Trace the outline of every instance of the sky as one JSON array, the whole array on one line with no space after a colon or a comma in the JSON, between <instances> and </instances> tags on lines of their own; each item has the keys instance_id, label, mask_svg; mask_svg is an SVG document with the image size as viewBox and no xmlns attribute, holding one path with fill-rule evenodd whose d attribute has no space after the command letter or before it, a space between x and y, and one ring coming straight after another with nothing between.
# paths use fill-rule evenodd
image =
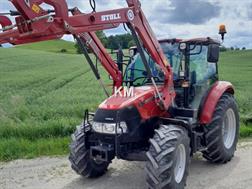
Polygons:
<instances>
[{"instance_id":1,"label":"sky","mask_svg":"<svg viewBox=\"0 0 252 189\"><path fill-rule=\"evenodd\" d=\"M252 0L140 0L144 12L158 39L171 38L182 38L184 39L198 37L211 37L216 39L220 39L218 32L218 28L220 24L226 24L227 33L225 40L224 45L228 47L244 47L252 49ZM97 11L109 10L118 8L127 7L126 0L96 0L97 7ZM88 14L92 10L89 5L89 0L67 0L69 7L74 7L76 6L84 12ZM0 0L0 12L3 12L13 8L8 0ZM106 31L106 35L111 35L125 33L123 26L116 29ZM65 36L64 39L71 40L71 36Z\"/></svg>"}]
</instances>

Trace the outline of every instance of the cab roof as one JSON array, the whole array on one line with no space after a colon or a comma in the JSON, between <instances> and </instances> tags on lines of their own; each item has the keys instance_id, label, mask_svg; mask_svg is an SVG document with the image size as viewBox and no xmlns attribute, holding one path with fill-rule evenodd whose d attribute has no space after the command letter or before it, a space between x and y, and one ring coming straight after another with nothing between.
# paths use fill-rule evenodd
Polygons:
<instances>
[{"instance_id":1,"label":"cab roof","mask_svg":"<svg viewBox=\"0 0 252 189\"><path fill-rule=\"evenodd\" d=\"M194 44L201 44L205 45L212 44L219 44L221 43L217 40L215 40L209 37L205 37L207 38L200 38L184 39L185 40L174 38L176 39L163 39L158 41L161 43L167 42L170 43L180 43L182 42Z\"/></svg>"}]
</instances>

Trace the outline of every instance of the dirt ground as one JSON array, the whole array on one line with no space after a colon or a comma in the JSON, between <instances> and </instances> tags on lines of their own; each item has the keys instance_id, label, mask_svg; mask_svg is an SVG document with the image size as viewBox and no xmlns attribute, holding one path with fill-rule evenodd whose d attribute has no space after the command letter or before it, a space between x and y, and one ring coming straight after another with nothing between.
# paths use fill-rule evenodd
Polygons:
<instances>
[{"instance_id":1,"label":"dirt ground","mask_svg":"<svg viewBox=\"0 0 252 189\"><path fill-rule=\"evenodd\" d=\"M0 163L0 188L3 189L79 189L142 189L146 188L145 182L144 163L134 162L129 162L118 160L114 160L107 173L107 174L97 179L88 179L82 178L74 173L71 169L68 162L67 157L51 158L45 158L47 157L30 160L19 160L6 163ZM244 141L239 143L239 147L232 161L223 165L215 165L207 162L198 156L192 159L190 167L190 174L187 181L187 185L186 189L248 189L252 187L252 141Z\"/></svg>"}]
</instances>

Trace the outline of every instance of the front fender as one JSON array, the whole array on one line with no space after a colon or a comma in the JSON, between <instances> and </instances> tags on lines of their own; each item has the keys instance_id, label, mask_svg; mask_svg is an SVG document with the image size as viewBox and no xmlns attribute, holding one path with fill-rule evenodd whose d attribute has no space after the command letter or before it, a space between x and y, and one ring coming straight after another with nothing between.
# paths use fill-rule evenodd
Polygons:
<instances>
[{"instance_id":1,"label":"front fender","mask_svg":"<svg viewBox=\"0 0 252 189\"><path fill-rule=\"evenodd\" d=\"M203 106L201 109L200 115L199 118L200 124L208 124L211 122L213 114L215 110L217 104L222 95L226 92L233 94L234 94L234 89L233 85L229 82L223 81L217 81L210 90L203 104Z\"/></svg>"}]
</instances>

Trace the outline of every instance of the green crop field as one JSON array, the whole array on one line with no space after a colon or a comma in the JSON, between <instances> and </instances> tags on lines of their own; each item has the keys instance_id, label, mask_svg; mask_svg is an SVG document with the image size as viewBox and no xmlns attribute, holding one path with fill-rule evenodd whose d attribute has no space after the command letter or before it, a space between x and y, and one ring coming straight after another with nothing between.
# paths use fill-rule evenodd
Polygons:
<instances>
[{"instance_id":1,"label":"green crop field","mask_svg":"<svg viewBox=\"0 0 252 189\"><path fill-rule=\"evenodd\" d=\"M241 122L241 126L240 133L241 137L245 137L252 136L252 84L251 86L252 80L252 50L248 50L246 51L233 51L225 52L221 54L221 58L219 66L220 74L220 79L230 81L235 87L235 96L237 100L239 107Z\"/></svg>"},{"instance_id":2,"label":"green crop field","mask_svg":"<svg viewBox=\"0 0 252 189\"><path fill-rule=\"evenodd\" d=\"M95 110L101 101L105 99L103 92L97 83L83 56L74 54L75 50L72 43L67 43L63 41L52 41L48 43L44 42L40 44L22 46L6 49L0 47L0 160L6 161L19 158L30 158L45 155L59 155L67 153L71 134L77 125L82 121L83 113L85 109ZM236 86L236 97L240 107L241 119L241 136L251 136L252 132L252 70L252 51L229 51L221 54L220 73L222 79L231 81ZM100 70L107 83L109 83L108 76ZM68 49L66 54L60 53L62 48Z\"/></svg>"},{"instance_id":3,"label":"green crop field","mask_svg":"<svg viewBox=\"0 0 252 189\"><path fill-rule=\"evenodd\" d=\"M48 52L60 53L63 49L64 50L66 51L63 53L72 54L76 54L76 49L73 42L70 42L62 40L52 40L50 41L46 41L37 43L33 43L24 45L17 46L16 48L22 49L33 50L38 50Z\"/></svg>"}]
</instances>

